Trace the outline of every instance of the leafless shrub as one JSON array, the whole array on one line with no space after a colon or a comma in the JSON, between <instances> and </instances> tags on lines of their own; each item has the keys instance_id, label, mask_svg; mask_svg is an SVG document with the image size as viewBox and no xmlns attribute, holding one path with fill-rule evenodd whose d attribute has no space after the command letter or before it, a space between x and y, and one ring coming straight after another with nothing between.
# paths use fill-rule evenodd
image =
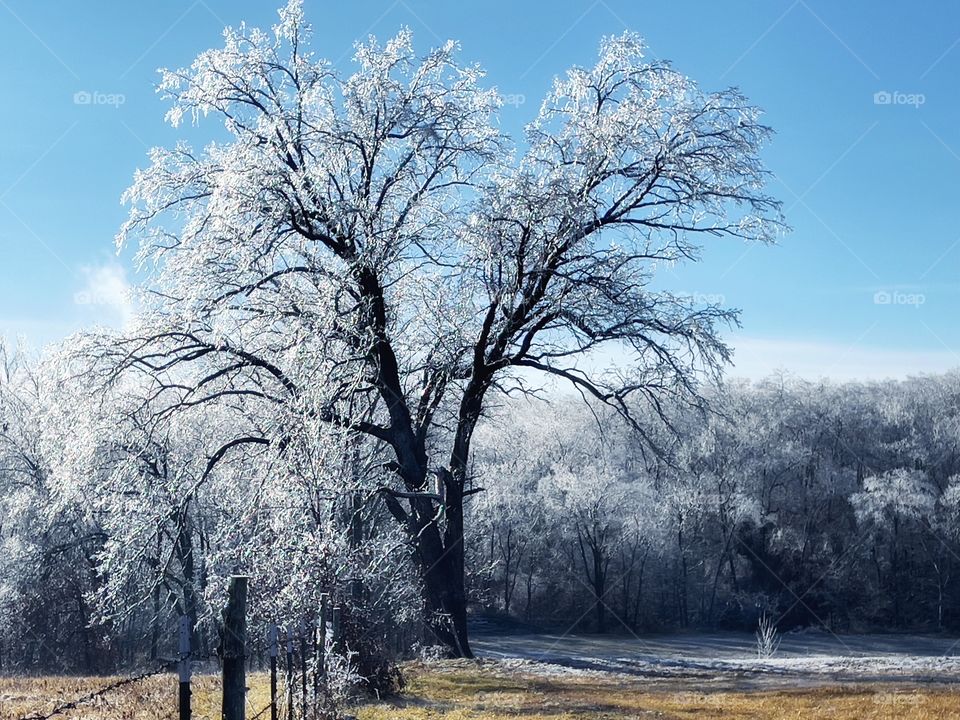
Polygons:
<instances>
[{"instance_id":1,"label":"leafless shrub","mask_svg":"<svg viewBox=\"0 0 960 720\"><path fill-rule=\"evenodd\" d=\"M779 647L781 640L781 636L777 628L775 621L765 612L760 615L758 622L758 627L756 633L756 644L758 657L764 659L773 657Z\"/></svg>"}]
</instances>

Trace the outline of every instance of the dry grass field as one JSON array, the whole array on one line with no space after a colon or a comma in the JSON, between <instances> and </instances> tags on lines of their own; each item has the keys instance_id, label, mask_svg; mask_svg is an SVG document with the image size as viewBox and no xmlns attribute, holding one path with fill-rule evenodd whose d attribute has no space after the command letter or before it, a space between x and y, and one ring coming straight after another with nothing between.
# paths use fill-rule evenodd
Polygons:
<instances>
[{"instance_id":1,"label":"dry grass field","mask_svg":"<svg viewBox=\"0 0 960 720\"><path fill-rule=\"evenodd\" d=\"M173 674L153 677L106 694L96 701L87 703L56 716L60 720L171 720L177 717L177 679ZM36 713L43 715L50 712L57 706L110 684L114 678L66 677L47 676L22 678L0 677L0 720L18 720ZM220 680L215 674L195 677L193 684L193 717L197 720L220 720ZM269 687L266 674L257 673L249 677L248 719L269 703Z\"/></svg>"},{"instance_id":2,"label":"dry grass field","mask_svg":"<svg viewBox=\"0 0 960 720\"><path fill-rule=\"evenodd\" d=\"M350 710L360 720L619 720L648 718L662 720L725 719L815 719L848 720L902 718L912 720L960 718L960 690L946 686L908 687L863 684L786 690L708 691L673 680L666 682L599 674L546 676L503 671L494 664L473 665L462 663L425 666L417 664L406 667L408 685L402 697L380 702L367 701ZM171 720L176 717L176 679L172 676L160 676L126 687L58 716L64 720ZM0 720L16 720L37 712L50 712L58 703L78 697L110 682L104 678L43 677L39 678L0 678ZM194 719L215 720L220 717L218 677L201 676L194 682ZM258 673L250 677L248 719L267 705L268 697L267 676Z\"/></svg>"},{"instance_id":3,"label":"dry grass field","mask_svg":"<svg viewBox=\"0 0 960 720\"><path fill-rule=\"evenodd\" d=\"M792 690L707 692L679 681L663 682L603 675L546 677L524 674L508 676L484 666L440 671L432 667L412 666L407 669L408 686L402 698L387 702L367 704L355 710L358 720L621 720L648 718L662 720L726 719L857 720L899 718L918 720L960 718L960 690L947 687L908 688L883 685L835 686Z\"/></svg>"}]
</instances>

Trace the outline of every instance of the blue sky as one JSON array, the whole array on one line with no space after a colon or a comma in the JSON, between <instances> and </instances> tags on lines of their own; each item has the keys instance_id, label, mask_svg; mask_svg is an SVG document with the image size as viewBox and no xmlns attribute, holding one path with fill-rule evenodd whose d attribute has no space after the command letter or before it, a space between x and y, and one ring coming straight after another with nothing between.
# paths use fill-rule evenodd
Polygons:
<instances>
[{"instance_id":1,"label":"blue sky","mask_svg":"<svg viewBox=\"0 0 960 720\"><path fill-rule=\"evenodd\" d=\"M518 101L504 108L502 124L515 135L532 116L554 75L594 59L600 37L630 28L645 36L654 56L669 60L708 90L736 84L764 110L778 135L764 155L775 176L770 189L784 201L792 231L776 248L723 241L708 246L702 263L663 274L661 286L722 300L742 310L743 328L729 335L737 350L735 374L757 377L779 367L807 377L886 377L960 366L960 325L953 319L960 296L960 229L954 221L960 166L960 3L905 3L888 0L750 0L700 1L560 0L553 2L444 2L420 0L337 2L305 0L317 52L349 68L352 42L370 33L385 36L408 24L423 50L449 37L461 41L463 56L487 68L489 82ZM129 311L122 302L124 284L130 280L130 252L115 255L112 238L125 215L118 199L151 145L170 145L182 133L163 124L165 104L154 92L158 66L186 66L199 51L218 44L224 24L272 25L279 0L170 0L163 2L0 0L0 70L3 110L0 114L0 336L21 337L36 348L92 323L122 324Z\"/></svg>"}]
</instances>

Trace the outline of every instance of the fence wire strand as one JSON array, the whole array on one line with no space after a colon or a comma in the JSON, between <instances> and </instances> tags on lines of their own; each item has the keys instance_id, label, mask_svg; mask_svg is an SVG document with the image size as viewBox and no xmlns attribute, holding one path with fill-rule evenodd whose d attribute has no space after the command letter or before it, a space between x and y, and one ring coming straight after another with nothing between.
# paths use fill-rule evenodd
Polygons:
<instances>
[{"instance_id":1,"label":"fence wire strand","mask_svg":"<svg viewBox=\"0 0 960 720\"><path fill-rule=\"evenodd\" d=\"M17 720L49 720L70 710L76 709L80 706L96 700L125 686L133 684L164 673L171 672L179 660L166 662L158 668L135 675L122 678L94 691L90 692L75 699L55 706L49 713L45 714L38 712L22 716Z\"/></svg>"}]
</instances>

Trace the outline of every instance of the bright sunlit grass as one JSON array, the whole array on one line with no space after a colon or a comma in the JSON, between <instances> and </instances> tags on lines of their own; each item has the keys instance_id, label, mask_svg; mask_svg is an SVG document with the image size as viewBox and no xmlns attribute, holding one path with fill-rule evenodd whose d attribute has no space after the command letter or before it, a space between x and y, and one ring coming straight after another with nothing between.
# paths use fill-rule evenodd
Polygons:
<instances>
[{"instance_id":1,"label":"bright sunlit grass","mask_svg":"<svg viewBox=\"0 0 960 720\"><path fill-rule=\"evenodd\" d=\"M178 682L175 675L161 675L112 691L93 701L81 704L56 716L58 720L171 720L178 717ZM45 676L41 677L0 677L0 720L13 720L38 713L43 716L58 706L109 685L118 678ZM220 678L214 674L194 677L192 704L194 720L219 720L221 712ZM251 717L269 703L269 687L266 674L248 675L247 717Z\"/></svg>"},{"instance_id":2,"label":"bright sunlit grass","mask_svg":"<svg viewBox=\"0 0 960 720\"><path fill-rule=\"evenodd\" d=\"M470 666L463 664L432 666L413 665L406 667L407 688L400 699L363 702L350 711L360 720L618 720L645 718L663 720L724 719L829 719L833 720L888 719L925 720L960 718L960 690L944 687L896 687L889 685L865 685L783 690L709 692L681 680L662 681L596 676L543 677L524 674L509 674L489 665ZM99 700L58 716L64 720L171 720L177 717L175 676L160 676L119 690ZM0 678L0 720L12 720L37 712L49 712L57 703L77 697L109 683L109 678L46 677L32 678ZM220 716L219 677L209 675L195 678L193 707L195 720L217 720ZM259 673L249 676L248 719L264 707L269 701L267 677Z\"/></svg>"},{"instance_id":3,"label":"bright sunlit grass","mask_svg":"<svg viewBox=\"0 0 960 720\"><path fill-rule=\"evenodd\" d=\"M359 720L577 720L622 720L638 718L679 719L721 718L726 719L818 719L847 720L899 718L911 719L960 718L960 692L945 688L900 688L866 685L778 691L702 692L679 681L667 685L641 680L625 680L619 677L552 677L516 676L506 679L482 668L440 672L420 667L410 667L407 673L409 684L403 697L397 701L369 704L357 710Z\"/></svg>"}]
</instances>

